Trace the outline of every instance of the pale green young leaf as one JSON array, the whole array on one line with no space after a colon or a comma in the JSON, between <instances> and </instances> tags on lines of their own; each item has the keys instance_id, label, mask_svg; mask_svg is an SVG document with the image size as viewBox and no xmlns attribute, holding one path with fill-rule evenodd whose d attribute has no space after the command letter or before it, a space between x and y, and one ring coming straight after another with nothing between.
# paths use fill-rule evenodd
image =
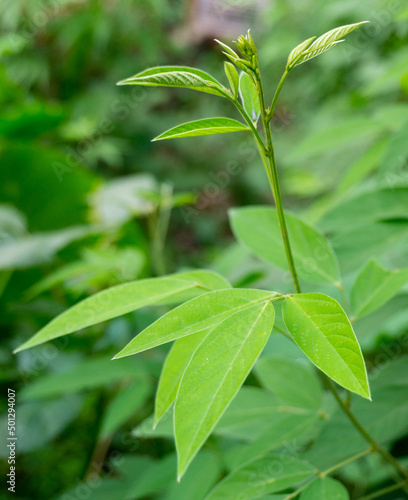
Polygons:
<instances>
[{"instance_id":1,"label":"pale green young leaf","mask_svg":"<svg viewBox=\"0 0 408 500\"><path fill-rule=\"evenodd\" d=\"M174 419L175 437L178 456L178 477L182 476L189 464L212 431L245 380L265 345L273 326L275 312L271 303L264 302L230 316L211 332L194 353L183 375L175 403Z\"/></svg>"},{"instance_id":2,"label":"pale green young leaf","mask_svg":"<svg viewBox=\"0 0 408 500\"><path fill-rule=\"evenodd\" d=\"M365 266L357 277L351 291L351 307L354 318L365 316L375 311L395 296L404 284L408 282L408 268L397 270L388 270L383 267L374 259Z\"/></svg>"},{"instance_id":3,"label":"pale green young leaf","mask_svg":"<svg viewBox=\"0 0 408 500\"><path fill-rule=\"evenodd\" d=\"M232 472L212 490L205 500L235 500L238 498L241 500L250 500L271 493L275 493L295 485L301 481L311 477L317 472L312 465L305 461L292 457L290 460L282 461L282 455L269 455L253 461Z\"/></svg>"},{"instance_id":4,"label":"pale green young leaf","mask_svg":"<svg viewBox=\"0 0 408 500\"><path fill-rule=\"evenodd\" d=\"M306 489L302 493L299 500L349 500L349 495L347 490L340 482L329 477L322 477L318 478L308 485Z\"/></svg>"},{"instance_id":5,"label":"pale green young leaf","mask_svg":"<svg viewBox=\"0 0 408 500\"><path fill-rule=\"evenodd\" d=\"M294 48L290 53L288 57L287 64L287 70L291 69L296 65L297 61L301 55L309 46L316 37L315 36L306 40Z\"/></svg>"},{"instance_id":6,"label":"pale green young leaf","mask_svg":"<svg viewBox=\"0 0 408 500\"><path fill-rule=\"evenodd\" d=\"M333 42L319 48L316 48L313 50L310 48L298 58L296 65L297 66L307 61L320 55L330 49L334 46L343 42L345 40L339 40L334 42Z\"/></svg>"},{"instance_id":7,"label":"pale green young leaf","mask_svg":"<svg viewBox=\"0 0 408 500\"><path fill-rule=\"evenodd\" d=\"M163 366L156 394L155 405L155 416L154 425L156 425L175 400L181 378L194 352L206 336L207 332L205 331L197 334L181 338L176 340L169 353Z\"/></svg>"},{"instance_id":8,"label":"pale green young leaf","mask_svg":"<svg viewBox=\"0 0 408 500\"><path fill-rule=\"evenodd\" d=\"M341 26L334 29L317 38L311 45L306 45L307 48L297 53L297 57L293 59L291 65L288 69L290 69L317 56L333 47L335 45L344 41L342 38L369 21L364 21L362 22Z\"/></svg>"},{"instance_id":9,"label":"pale green young leaf","mask_svg":"<svg viewBox=\"0 0 408 500\"><path fill-rule=\"evenodd\" d=\"M189 298L216 288L226 288L230 286L221 276L209 271L196 271L191 273L187 272L161 278L154 278L131 282L104 290L78 303L58 316L35 335L16 350L18 352L87 327L116 317L146 306L161 303L167 303L172 300L177 301L180 297ZM187 292L192 292L189 297Z\"/></svg>"},{"instance_id":10,"label":"pale green young leaf","mask_svg":"<svg viewBox=\"0 0 408 500\"><path fill-rule=\"evenodd\" d=\"M213 39L223 48L224 48L226 55L229 55L234 58L239 59L240 59L239 55L232 49L227 45L220 41L216 39Z\"/></svg>"},{"instance_id":11,"label":"pale green young leaf","mask_svg":"<svg viewBox=\"0 0 408 500\"><path fill-rule=\"evenodd\" d=\"M219 82L206 72L194 68L177 66L162 66L148 69L131 77L118 82L118 85L129 85L152 86L186 88L217 95L224 97L227 91Z\"/></svg>"},{"instance_id":12,"label":"pale green young leaf","mask_svg":"<svg viewBox=\"0 0 408 500\"><path fill-rule=\"evenodd\" d=\"M237 97L239 90L239 76L237 71L234 65L228 62L224 62L224 69L230 84L231 90L234 97L235 98Z\"/></svg>"},{"instance_id":13,"label":"pale green young leaf","mask_svg":"<svg viewBox=\"0 0 408 500\"><path fill-rule=\"evenodd\" d=\"M258 256L268 262L282 269L289 271L285 250L281 236L279 222L276 209L268 207L255 206L230 210L230 220L233 232L237 239ZM324 238L317 230L294 215L286 212L287 226L296 268L299 276L313 283L337 283L339 279L339 273L337 261L333 251Z\"/></svg>"},{"instance_id":14,"label":"pale green young leaf","mask_svg":"<svg viewBox=\"0 0 408 500\"><path fill-rule=\"evenodd\" d=\"M275 297L276 293L251 289L225 289L207 293L181 305L164 315L134 338L126 347L114 357L119 358L131 355L180 338L200 332L209 332L225 319L235 313Z\"/></svg>"},{"instance_id":15,"label":"pale green young leaf","mask_svg":"<svg viewBox=\"0 0 408 500\"><path fill-rule=\"evenodd\" d=\"M275 356L262 356L255 366L255 372L262 386L270 390L285 402L295 407L300 408L317 411L321 408L322 402L322 390L321 385L316 375L312 369L304 364L295 360L287 358Z\"/></svg>"},{"instance_id":16,"label":"pale green young leaf","mask_svg":"<svg viewBox=\"0 0 408 500\"><path fill-rule=\"evenodd\" d=\"M260 103L257 91L250 77L246 72L241 72L239 79L239 93L241 98L242 104L249 117L251 118L253 122L257 122L260 115Z\"/></svg>"},{"instance_id":17,"label":"pale green young leaf","mask_svg":"<svg viewBox=\"0 0 408 500\"><path fill-rule=\"evenodd\" d=\"M179 125L170 129L156 137L153 141L178 138L200 136L210 135L234 132L245 131L250 130L247 126L236 120L222 117L202 119Z\"/></svg>"},{"instance_id":18,"label":"pale green young leaf","mask_svg":"<svg viewBox=\"0 0 408 500\"><path fill-rule=\"evenodd\" d=\"M347 316L336 300L321 293L306 293L304 294L296 294L286 298L283 307L283 317L287 328L296 343L317 367L341 386L366 398L370 398L370 393L364 359L357 339Z\"/></svg>"}]
</instances>

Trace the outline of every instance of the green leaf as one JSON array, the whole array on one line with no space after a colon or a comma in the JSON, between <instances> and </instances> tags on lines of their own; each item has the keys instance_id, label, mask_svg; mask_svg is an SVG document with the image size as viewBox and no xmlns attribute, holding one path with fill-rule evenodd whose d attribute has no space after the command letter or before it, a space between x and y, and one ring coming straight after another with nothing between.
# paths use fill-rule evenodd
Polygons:
<instances>
[{"instance_id":1,"label":"green leaf","mask_svg":"<svg viewBox=\"0 0 408 500\"><path fill-rule=\"evenodd\" d=\"M266 301L276 296L274 292L249 289L228 289L207 293L188 302L176 308L164 315L134 338L126 347L114 357L117 358L132 355L162 344L193 334L206 331L208 333L217 326L225 319L235 313Z\"/></svg>"},{"instance_id":2,"label":"green leaf","mask_svg":"<svg viewBox=\"0 0 408 500\"><path fill-rule=\"evenodd\" d=\"M293 442L295 446L299 445L297 440L317 421L317 413L312 413L300 412L296 408L285 406L284 402L278 403L280 411L273 413L267 417L269 425L254 441L232 448L230 461L234 468L244 464L281 447L288 447L288 443Z\"/></svg>"},{"instance_id":3,"label":"green leaf","mask_svg":"<svg viewBox=\"0 0 408 500\"><path fill-rule=\"evenodd\" d=\"M160 378L156 394L155 407L155 416L154 425L156 425L169 408L174 401L178 390L181 378L194 352L206 336L207 332L205 331L200 333L181 338L176 340L169 353L164 364Z\"/></svg>"},{"instance_id":4,"label":"green leaf","mask_svg":"<svg viewBox=\"0 0 408 500\"><path fill-rule=\"evenodd\" d=\"M243 106L245 110L253 122L257 122L260 115L260 103L257 91L250 77L247 73L241 72L239 79L239 91Z\"/></svg>"},{"instance_id":5,"label":"green leaf","mask_svg":"<svg viewBox=\"0 0 408 500\"><path fill-rule=\"evenodd\" d=\"M182 124L170 129L152 140L155 141L166 139L200 136L210 135L234 132L245 131L250 130L247 126L233 119L219 117L221 118L211 118L198 120Z\"/></svg>"},{"instance_id":6,"label":"green leaf","mask_svg":"<svg viewBox=\"0 0 408 500\"><path fill-rule=\"evenodd\" d=\"M322 403L322 390L321 385L314 371L302 363L292 359L274 356L263 356L257 363L255 367L255 372L263 387L268 389L278 396L285 402L295 407L318 411L321 407Z\"/></svg>"},{"instance_id":7,"label":"green leaf","mask_svg":"<svg viewBox=\"0 0 408 500\"><path fill-rule=\"evenodd\" d=\"M237 71L234 65L229 62L225 62L224 65L224 69L230 84L231 90L233 94L234 98L236 98L238 94L239 90L239 76Z\"/></svg>"},{"instance_id":8,"label":"green leaf","mask_svg":"<svg viewBox=\"0 0 408 500\"><path fill-rule=\"evenodd\" d=\"M298 53L296 58L292 61L292 65L288 68L290 69L307 61L330 49L335 45L344 41L340 39L353 31L357 28L368 22L367 20L363 22L351 24L338 27L326 33L318 38L310 45L305 42L307 48L303 50L299 51L301 55Z\"/></svg>"},{"instance_id":9,"label":"green leaf","mask_svg":"<svg viewBox=\"0 0 408 500\"><path fill-rule=\"evenodd\" d=\"M131 77L117 83L117 85L130 85L153 86L187 88L221 96L224 96L227 91L219 82L206 72L193 68L177 66L162 66L148 69Z\"/></svg>"},{"instance_id":10,"label":"green leaf","mask_svg":"<svg viewBox=\"0 0 408 500\"><path fill-rule=\"evenodd\" d=\"M212 490L205 500L235 500L238 498L241 500L250 500L269 493L275 493L290 487L308 478L313 476L316 472L312 465L302 460L292 457L288 460L282 460L282 455L272 455L258 459L232 472Z\"/></svg>"},{"instance_id":11,"label":"green leaf","mask_svg":"<svg viewBox=\"0 0 408 500\"><path fill-rule=\"evenodd\" d=\"M262 259L282 269L289 271L285 250L282 239L276 209L267 207L255 206L230 210L230 220L234 234L238 240ZM317 230L294 215L286 212L288 231L295 263L299 276L313 283L337 283L339 279L339 272L336 258L332 250L324 238Z\"/></svg>"},{"instance_id":12,"label":"green leaf","mask_svg":"<svg viewBox=\"0 0 408 500\"><path fill-rule=\"evenodd\" d=\"M357 277L351 291L351 307L354 317L361 317L370 314L383 305L396 295L401 288L408 280L408 268L393 271L385 269L374 258L365 266Z\"/></svg>"},{"instance_id":13,"label":"green leaf","mask_svg":"<svg viewBox=\"0 0 408 500\"><path fill-rule=\"evenodd\" d=\"M236 313L228 318L212 331L194 353L184 373L177 396L174 415L176 444L178 455L178 477L182 475L219 420L245 380L256 360L261 353L268 339L273 326L274 318L274 307L267 301Z\"/></svg>"},{"instance_id":14,"label":"green leaf","mask_svg":"<svg viewBox=\"0 0 408 500\"><path fill-rule=\"evenodd\" d=\"M13 352L18 352L56 338L133 311L151 304L166 303L170 300L176 300L181 296L185 296L186 291L193 291L193 298L198 292L202 293L214 287L223 288L230 286L222 277L209 271L198 271L190 273L186 273L160 278L155 278L131 282L104 290L80 302L63 313L59 315L29 340Z\"/></svg>"},{"instance_id":15,"label":"green leaf","mask_svg":"<svg viewBox=\"0 0 408 500\"><path fill-rule=\"evenodd\" d=\"M379 444L387 444L407 435L408 407L408 385L396 385L391 382L387 384L388 374L385 367L384 373L375 369L371 380L372 392L372 402L352 395L351 406L355 415L363 426ZM340 408L325 425L317 438L308 451L304 453L304 457L318 467L325 469L369 448L369 444L356 429ZM405 356L404 363L408 362Z\"/></svg>"},{"instance_id":16,"label":"green leaf","mask_svg":"<svg viewBox=\"0 0 408 500\"><path fill-rule=\"evenodd\" d=\"M375 141L373 145L369 147L365 153L349 166L337 189L337 193L344 193L352 187L356 185L374 171L378 166L385 151L388 144L388 138L384 138Z\"/></svg>"},{"instance_id":17,"label":"green leaf","mask_svg":"<svg viewBox=\"0 0 408 500\"><path fill-rule=\"evenodd\" d=\"M223 49L224 47L225 52L222 52L225 54L237 59L240 59L239 55L234 51L227 45L220 41L216 39L214 39Z\"/></svg>"},{"instance_id":18,"label":"green leaf","mask_svg":"<svg viewBox=\"0 0 408 500\"><path fill-rule=\"evenodd\" d=\"M289 70L296 66L296 64L301 55L309 46L316 37L315 36L306 40L294 48L290 53L288 57L286 69Z\"/></svg>"},{"instance_id":19,"label":"green leaf","mask_svg":"<svg viewBox=\"0 0 408 500\"><path fill-rule=\"evenodd\" d=\"M119 392L108 405L103 418L100 434L100 438L102 439L106 438L115 432L133 416L143 405L151 395L151 385L145 381L138 381Z\"/></svg>"},{"instance_id":20,"label":"green leaf","mask_svg":"<svg viewBox=\"0 0 408 500\"><path fill-rule=\"evenodd\" d=\"M345 275L358 269L362 266L374 256L379 257L391 255L394 262L398 262L398 258L402 259L401 267L405 265L406 261L406 252L408 233L408 221L400 220L394 220L386 222L376 222L354 228L346 232L337 234L333 237L332 242L339 260L342 271Z\"/></svg>"},{"instance_id":21,"label":"green leaf","mask_svg":"<svg viewBox=\"0 0 408 500\"><path fill-rule=\"evenodd\" d=\"M309 485L302 493L299 500L349 500L349 495L347 490L340 482L329 477L324 477L322 478L318 478Z\"/></svg>"},{"instance_id":22,"label":"green leaf","mask_svg":"<svg viewBox=\"0 0 408 500\"><path fill-rule=\"evenodd\" d=\"M370 393L364 359L358 342L351 325L345 313L339 304L332 298L320 293L295 294L286 298L283 307L283 317L288 330L297 344L315 365L322 371L343 387L366 398L370 398Z\"/></svg>"},{"instance_id":23,"label":"green leaf","mask_svg":"<svg viewBox=\"0 0 408 500\"><path fill-rule=\"evenodd\" d=\"M367 191L345 199L329 210L326 213L319 222L319 226L325 231L338 232L348 232L353 228L367 225L371 222L398 219L407 219L408 193L408 187L398 187L394 188L384 188Z\"/></svg>"},{"instance_id":24,"label":"green leaf","mask_svg":"<svg viewBox=\"0 0 408 500\"><path fill-rule=\"evenodd\" d=\"M119 363L113 363L109 358L94 358L80 363L69 370L43 376L23 388L20 393L20 397L24 400L43 399L57 397L76 392L89 390L125 379L144 381L144 374L140 366L133 363L129 360L123 360Z\"/></svg>"},{"instance_id":25,"label":"green leaf","mask_svg":"<svg viewBox=\"0 0 408 500\"><path fill-rule=\"evenodd\" d=\"M170 483L165 495L162 498L162 500L202 500L217 481L220 476L221 468L220 457L216 451L208 450L202 450L197 456L181 482L174 481Z\"/></svg>"}]
</instances>

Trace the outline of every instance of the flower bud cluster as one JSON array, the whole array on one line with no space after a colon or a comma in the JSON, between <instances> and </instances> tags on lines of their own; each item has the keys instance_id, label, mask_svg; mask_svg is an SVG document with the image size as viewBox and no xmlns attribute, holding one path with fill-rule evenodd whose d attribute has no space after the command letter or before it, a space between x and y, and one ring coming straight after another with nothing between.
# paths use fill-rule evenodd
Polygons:
<instances>
[{"instance_id":1,"label":"flower bud cluster","mask_svg":"<svg viewBox=\"0 0 408 500\"><path fill-rule=\"evenodd\" d=\"M248 31L246 36L242 35L234 42L239 50L242 56L241 57L234 51L228 46L217 40L216 41L225 49L224 54L240 69L245 72L256 71L258 67L258 60L257 51L256 47L249 30Z\"/></svg>"}]
</instances>

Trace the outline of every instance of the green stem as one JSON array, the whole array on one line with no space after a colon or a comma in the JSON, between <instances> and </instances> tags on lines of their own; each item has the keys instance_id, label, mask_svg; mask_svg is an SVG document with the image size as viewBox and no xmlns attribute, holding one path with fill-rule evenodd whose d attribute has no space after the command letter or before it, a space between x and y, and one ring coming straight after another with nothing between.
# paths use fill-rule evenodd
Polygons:
<instances>
[{"instance_id":1,"label":"green stem","mask_svg":"<svg viewBox=\"0 0 408 500\"><path fill-rule=\"evenodd\" d=\"M359 500L372 500L397 490L402 489L406 486L408 486L408 480L404 480L404 481L398 483L382 489L360 498Z\"/></svg>"},{"instance_id":2,"label":"green stem","mask_svg":"<svg viewBox=\"0 0 408 500\"><path fill-rule=\"evenodd\" d=\"M369 454L373 452L372 448L368 448L362 452L355 455L341 462L330 468L323 471L319 471L315 474L319 477L323 478L332 473L360 459ZM291 500L295 498L314 481L317 479L313 478L307 481L302 485L298 489L284 497L284 500Z\"/></svg>"},{"instance_id":3,"label":"green stem","mask_svg":"<svg viewBox=\"0 0 408 500\"><path fill-rule=\"evenodd\" d=\"M271 133L267 113L265 106L265 102L262 82L258 69L256 75L258 86L258 90L260 99L261 113L261 118L267 143L267 146L265 155L268 161L268 176L273 194L277 211L278 219L288 263L294 286L296 293L300 293L300 286L295 266L286 224L281 195L279 182ZM281 79L280 87L282 87L284 79Z\"/></svg>"},{"instance_id":4,"label":"green stem","mask_svg":"<svg viewBox=\"0 0 408 500\"><path fill-rule=\"evenodd\" d=\"M320 477L324 477L360 459L368 455L374 451L372 447L370 447L363 451L341 462L340 462L334 466L323 471L319 474Z\"/></svg>"},{"instance_id":5,"label":"green stem","mask_svg":"<svg viewBox=\"0 0 408 500\"><path fill-rule=\"evenodd\" d=\"M337 402L343 411L348 417L351 422L358 431L372 446L373 451L377 451L380 455L396 469L402 477L408 478L408 471L399 463L397 459L384 448L369 434L350 409L348 405L343 401L333 383L329 377L325 376L328 388L332 393Z\"/></svg>"},{"instance_id":6,"label":"green stem","mask_svg":"<svg viewBox=\"0 0 408 500\"><path fill-rule=\"evenodd\" d=\"M274 109L281 90L284 83L290 71L286 70L285 70L278 85L274 95L270 109L268 115L268 123L273 117Z\"/></svg>"}]
</instances>

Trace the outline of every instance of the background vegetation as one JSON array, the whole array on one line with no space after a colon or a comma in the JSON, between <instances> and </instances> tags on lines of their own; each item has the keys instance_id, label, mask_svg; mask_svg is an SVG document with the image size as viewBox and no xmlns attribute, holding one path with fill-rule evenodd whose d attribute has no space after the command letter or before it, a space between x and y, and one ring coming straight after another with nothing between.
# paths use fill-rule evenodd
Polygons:
<instances>
[{"instance_id":1,"label":"background vegetation","mask_svg":"<svg viewBox=\"0 0 408 500\"><path fill-rule=\"evenodd\" d=\"M228 207L272 202L252 139L230 135L151 144L152 137L181 122L233 112L223 100L176 90L115 87L117 81L152 65L180 64L203 68L223 82L221 50L207 36L194 36L188 14L191 7L186 1L132 0L16 0L0 4L0 163L0 275L2 344L0 348L2 396L10 386L18 391L18 487L14 499L200 499L231 465L229 450L237 443L253 440L268 407L262 376L249 378L239 401L193 464L180 486L175 481L175 449L166 429L153 436L148 418L152 414L155 389L168 346L115 362L109 360L131 338L165 311L165 307L148 308L15 356L10 352L65 308L94 292L126 281L197 267L217 270L235 285L263 287L279 282L280 291L292 287L286 275L254 258L233 240L227 217ZM298 69L296 79L290 78L283 91L273 128L286 206L306 217L327 234L336 250L348 287L360 268L373 256L390 268L408 267L408 8L402 0L374 0L370 2L308 0L291 2L269 0L255 22L247 18L257 45L270 99L291 49L305 39L342 24L368 19L372 21L335 50ZM354 324L368 363L382 384L401 387L394 401L373 408L382 429L392 429L393 452L404 461L408 447L408 370L403 355L408 351L407 287L386 306ZM377 461L371 458L342 470L342 478L355 498L385 481ZM299 359L300 352L279 336L272 336L265 354ZM319 452L322 463L333 461L333 438L325 435L326 448ZM312 430L317 435L334 410L330 402L324 402L324 415ZM294 445L303 450L311 437L303 434ZM227 42L237 34L226 22ZM247 408L256 408L255 416L241 413ZM0 468L3 478L9 468L5 461ZM405 498L402 492L388 498ZM6 434L3 415L1 433ZM220 15L229 11L223 4Z\"/></svg>"}]
</instances>

